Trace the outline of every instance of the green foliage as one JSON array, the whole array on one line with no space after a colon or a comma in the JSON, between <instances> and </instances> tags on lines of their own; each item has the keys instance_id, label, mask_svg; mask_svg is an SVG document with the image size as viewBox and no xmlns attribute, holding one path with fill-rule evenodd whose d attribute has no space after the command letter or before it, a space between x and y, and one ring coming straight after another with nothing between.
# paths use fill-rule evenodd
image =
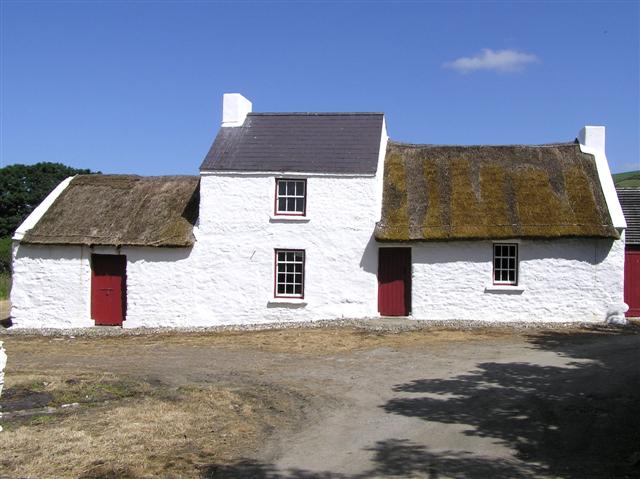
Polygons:
<instances>
[{"instance_id":1,"label":"green foliage","mask_svg":"<svg viewBox=\"0 0 640 479\"><path fill-rule=\"evenodd\" d=\"M8 273L0 273L0 300L4 300L8 299L11 286L11 275Z\"/></svg>"},{"instance_id":2,"label":"green foliage","mask_svg":"<svg viewBox=\"0 0 640 479\"><path fill-rule=\"evenodd\" d=\"M0 238L0 274L5 273L9 273L11 269L11 259L12 254L11 250L12 246L12 242L10 237Z\"/></svg>"},{"instance_id":3,"label":"green foliage","mask_svg":"<svg viewBox=\"0 0 640 479\"><path fill-rule=\"evenodd\" d=\"M48 194L66 177L78 174L91 174L91 170L72 168L59 163L40 162L33 165L26 165L16 164L0 168L0 237L11 236L19 225Z\"/></svg>"},{"instance_id":4,"label":"green foliage","mask_svg":"<svg viewBox=\"0 0 640 479\"><path fill-rule=\"evenodd\" d=\"M616 187L640 187L640 169L635 171L613 174L612 176Z\"/></svg>"}]
</instances>

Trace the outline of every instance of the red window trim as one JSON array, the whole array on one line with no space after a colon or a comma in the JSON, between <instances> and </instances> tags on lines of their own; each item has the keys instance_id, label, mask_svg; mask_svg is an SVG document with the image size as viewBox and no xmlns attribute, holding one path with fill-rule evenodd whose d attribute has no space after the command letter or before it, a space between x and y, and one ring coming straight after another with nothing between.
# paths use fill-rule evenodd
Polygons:
<instances>
[{"instance_id":1,"label":"red window trim","mask_svg":"<svg viewBox=\"0 0 640 479\"><path fill-rule=\"evenodd\" d=\"M280 178L275 178L274 204L274 216L306 216L307 198L307 178L298 178L282 177ZM283 181L304 181L304 207L302 213L286 212L278 212L278 182L282 180Z\"/></svg>"},{"instance_id":2,"label":"red window trim","mask_svg":"<svg viewBox=\"0 0 640 479\"><path fill-rule=\"evenodd\" d=\"M519 243L507 243L497 242L492 244L492 273L493 285L500 286L518 286L519 280ZM515 246L515 282L496 281L495 272L496 274L495 261L495 246Z\"/></svg>"},{"instance_id":3,"label":"red window trim","mask_svg":"<svg viewBox=\"0 0 640 479\"><path fill-rule=\"evenodd\" d=\"M305 286L306 264L306 251L303 249L295 249L276 248L274 251L274 298L302 299L304 299L305 293ZM278 252L302 252L303 256L302 279L301 287L302 295L300 296L282 295L278 295L277 290L278 259Z\"/></svg>"}]
</instances>

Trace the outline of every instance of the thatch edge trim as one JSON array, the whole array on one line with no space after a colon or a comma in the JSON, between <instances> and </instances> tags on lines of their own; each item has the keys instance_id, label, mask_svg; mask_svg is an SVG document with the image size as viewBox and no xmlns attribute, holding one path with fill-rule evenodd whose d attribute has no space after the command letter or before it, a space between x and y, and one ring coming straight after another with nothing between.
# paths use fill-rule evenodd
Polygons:
<instances>
[{"instance_id":1,"label":"thatch edge trim","mask_svg":"<svg viewBox=\"0 0 640 479\"><path fill-rule=\"evenodd\" d=\"M77 175L74 175L66 178L59 183L45 198L27 217L18 227L14 233L11 240L27 243L24 239L25 235L32 229L35 227L40 220L63 192L66 190L71 182Z\"/></svg>"},{"instance_id":2,"label":"thatch edge trim","mask_svg":"<svg viewBox=\"0 0 640 479\"><path fill-rule=\"evenodd\" d=\"M604 143L601 149L597 148L589 147L585 145L577 139L576 140L582 153L593 155L598 173L600 186L604 195L609 215L613 225L617 229L627 229L627 224L618 197L604 149Z\"/></svg>"}]
</instances>

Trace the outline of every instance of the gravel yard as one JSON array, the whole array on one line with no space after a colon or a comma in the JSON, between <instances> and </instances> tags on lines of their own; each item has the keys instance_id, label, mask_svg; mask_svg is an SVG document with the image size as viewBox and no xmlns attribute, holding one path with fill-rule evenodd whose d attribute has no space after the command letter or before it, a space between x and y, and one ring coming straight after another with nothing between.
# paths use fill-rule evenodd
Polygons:
<instances>
[{"instance_id":1,"label":"gravel yard","mask_svg":"<svg viewBox=\"0 0 640 479\"><path fill-rule=\"evenodd\" d=\"M433 478L538 477L640 477L640 329L637 324L624 328L515 325L495 327L465 323L433 324L397 321L343 321L269 330L161 331L157 332L105 329L34 334L10 330L1 335L9 357L5 388L2 397L4 432L0 433L0 477L75 478L308 478L425 477Z\"/></svg>"}]
</instances>

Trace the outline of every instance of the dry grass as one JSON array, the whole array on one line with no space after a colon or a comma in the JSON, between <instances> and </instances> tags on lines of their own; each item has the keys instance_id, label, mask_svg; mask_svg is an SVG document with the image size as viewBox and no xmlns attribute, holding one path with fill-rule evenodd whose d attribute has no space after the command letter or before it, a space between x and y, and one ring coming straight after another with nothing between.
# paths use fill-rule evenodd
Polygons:
<instances>
[{"instance_id":1,"label":"dry grass","mask_svg":"<svg viewBox=\"0 0 640 479\"><path fill-rule=\"evenodd\" d=\"M29 422L3 431L0 443L0 465L5 473L22 477L55 478L152 478L178 478L199 477L199 470L209 464L223 462L237 456L237 451L246 451L252 448L265 429L282 426L282 419L271 413L270 404L261 397L259 386L250 392L226 387L179 389L171 396L146 395L79 409L61 416L37 416Z\"/></svg>"},{"instance_id":2,"label":"dry grass","mask_svg":"<svg viewBox=\"0 0 640 479\"><path fill-rule=\"evenodd\" d=\"M428 345L434 347L456 341L462 341L509 338L521 333L508 328L495 328L469 330L433 330L402 332L378 331L369 331L353 328L290 329L278 330L203 333L160 333L138 336L92 337L71 339L36 336L8 336L4 338L6 345L15 353L25 353L36 348L46 353L54 353L62 348L66 357L81 357L94 353L97 344L101 349L109 349L115 355L122 354L133 346L139 350L158 346L187 345L197 347L236 348L283 353L313 355L337 354L380 347L407 347ZM74 344L71 349L64 345Z\"/></svg>"},{"instance_id":3,"label":"dry grass","mask_svg":"<svg viewBox=\"0 0 640 479\"><path fill-rule=\"evenodd\" d=\"M10 308L10 304L9 300L0 300L0 320L4 319L8 317L9 317Z\"/></svg>"}]
</instances>

